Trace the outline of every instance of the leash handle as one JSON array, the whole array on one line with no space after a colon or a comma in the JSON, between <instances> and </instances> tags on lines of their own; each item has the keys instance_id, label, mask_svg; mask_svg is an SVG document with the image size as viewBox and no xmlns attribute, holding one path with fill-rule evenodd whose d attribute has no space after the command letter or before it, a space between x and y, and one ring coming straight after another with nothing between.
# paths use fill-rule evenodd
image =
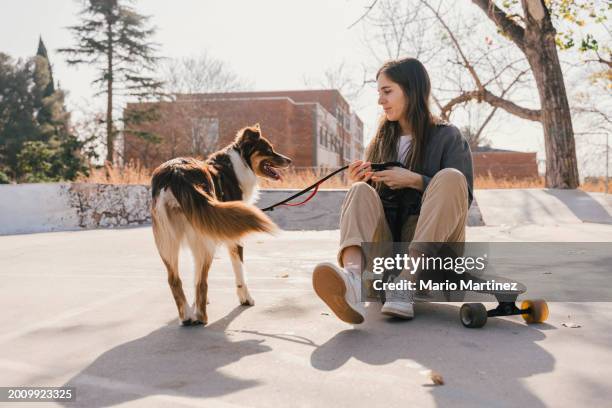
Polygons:
<instances>
[{"instance_id":1,"label":"leash handle","mask_svg":"<svg viewBox=\"0 0 612 408\"><path fill-rule=\"evenodd\" d=\"M402 163L395 161L391 162L379 163L371 163L371 167L373 171L381 171L386 169L390 167L402 167L403 169L404 165Z\"/></svg>"}]
</instances>

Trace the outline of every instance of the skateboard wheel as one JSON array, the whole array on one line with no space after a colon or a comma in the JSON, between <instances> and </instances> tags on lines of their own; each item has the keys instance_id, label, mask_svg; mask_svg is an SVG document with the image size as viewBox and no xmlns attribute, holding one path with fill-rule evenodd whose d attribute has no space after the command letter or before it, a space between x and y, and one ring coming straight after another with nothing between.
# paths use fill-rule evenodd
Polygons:
<instances>
[{"instance_id":1,"label":"skateboard wheel","mask_svg":"<svg viewBox=\"0 0 612 408\"><path fill-rule=\"evenodd\" d=\"M471 328L478 328L483 327L486 323L488 315L487 316L487 311L484 305L480 303L467 303L463 304L460 310L460 316L462 324L466 327Z\"/></svg>"},{"instance_id":2,"label":"skateboard wheel","mask_svg":"<svg viewBox=\"0 0 612 408\"><path fill-rule=\"evenodd\" d=\"M542 299L538 299L534 300L524 300L521 304L521 309L525 309L529 308L531 310L527 313L523 313L522 316L527 324L540 323L544 322L548 319L549 313L548 307L546 301Z\"/></svg>"}]
</instances>

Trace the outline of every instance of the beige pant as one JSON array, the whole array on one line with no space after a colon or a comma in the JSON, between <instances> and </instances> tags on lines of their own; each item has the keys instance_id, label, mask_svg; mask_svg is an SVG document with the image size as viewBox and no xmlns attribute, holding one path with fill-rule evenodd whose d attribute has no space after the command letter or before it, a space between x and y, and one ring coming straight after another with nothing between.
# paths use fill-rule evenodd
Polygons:
<instances>
[{"instance_id":1,"label":"beige pant","mask_svg":"<svg viewBox=\"0 0 612 408\"><path fill-rule=\"evenodd\" d=\"M466 179L460 171L452 168L446 168L438 172L432 179L423 195L420 215L411 216L402 227L401 242L412 242L410 248L419 249L418 244L432 242L464 242L468 207L468 191ZM338 264L343 267L342 254L344 249L350 246L361 246L363 242L383 242L392 240L392 235L384 214L382 203L375 189L363 182L357 182L352 185L344 200L341 211L340 229L341 233L340 247L338 251Z\"/></svg>"}]
</instances>

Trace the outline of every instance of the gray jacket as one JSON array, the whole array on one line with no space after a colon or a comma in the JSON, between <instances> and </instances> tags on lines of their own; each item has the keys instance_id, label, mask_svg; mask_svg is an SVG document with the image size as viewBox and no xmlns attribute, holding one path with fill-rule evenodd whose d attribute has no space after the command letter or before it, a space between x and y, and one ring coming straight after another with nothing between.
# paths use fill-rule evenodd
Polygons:
<instances>
[{"instance_id":1,"label":"gray jacket","mask_svg":"<svg viewBox=\"0 0 612 408\"><path fill-rule=\"evenodd\" d=\"M465 177L467 181L469 195L468 200L468 208L473 199L473 175L472 154L468 142L462 135L459 129L452 124L436 125L434 132L430 136L426 144L422 170L424 190L426 189L434 175L443 168L454 168L460 171Z\"/></svg>"},{"instance_id":2,"label":"gray jacket","mask_svg":"<svg viewBox=\"0 0 612 408\"><path fill-rule=\"evenodd\" d=\"M465 175L468 187L468 208L473 200L473 172L471 151L468 143L457 127L449 124L436 125L426 142L422 166L419 172L423 178L424 191L436 173L445 168L455 168ZM392 190L384 187L379 193L384 207L387 220L394 233L395 240L398 240L395 226L399 229L409 215L416 215L420 213L421 204L423 193L415 189L409 188L398 190Z\"/></svg>"}]
</instances>

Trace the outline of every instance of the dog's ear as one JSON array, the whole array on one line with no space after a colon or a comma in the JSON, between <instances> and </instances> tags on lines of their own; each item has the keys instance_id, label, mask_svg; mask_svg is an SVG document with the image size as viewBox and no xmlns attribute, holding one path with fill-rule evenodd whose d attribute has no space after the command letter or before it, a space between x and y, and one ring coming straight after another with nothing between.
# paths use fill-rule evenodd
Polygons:
<instances>
[{"instance_id":1,"label":"dog's ear","mask_svg":"<svg viewBox=\"0 0 612 408\"><path fill-rule=\"evenodd\" d=\"M261 135L260 125L258 123L253 126L247 127L246 127L242 129L238 132L237 139L239 141L244 141L249 140L254 141L259 139Z\"/></svg>"}]
</instances>

